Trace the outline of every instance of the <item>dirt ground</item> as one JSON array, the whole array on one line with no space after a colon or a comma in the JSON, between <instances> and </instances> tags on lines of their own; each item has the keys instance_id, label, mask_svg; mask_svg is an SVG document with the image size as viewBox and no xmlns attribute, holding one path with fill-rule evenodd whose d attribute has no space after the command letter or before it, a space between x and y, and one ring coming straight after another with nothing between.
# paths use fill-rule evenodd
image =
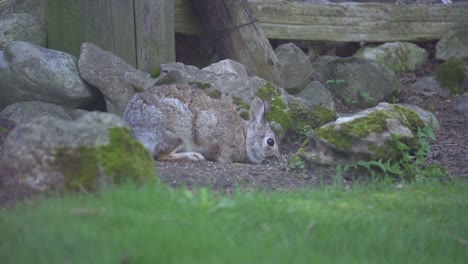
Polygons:
<instances>
[{"instance_id":1,"label":"dirt ground","mask_svg":"<svg viewBox=\"0 0 468 264\"><path fill-rule=\"evenodd\" d=\"M228 192L234 188L251 188L270 191L277 190L288 190L307 189L322 183L332 183L336 174L333 168L323 168L308 166L302 171L289 171L285 169L285 164L256 165L246 164L224 164L213 162L156 162L156 170L162 181L172 186L185 186L189 188L205 186L216 190ZM439 63L431 59L426 65L417 71L401 75L400 78L405 87L400 95L399 102L415 104L434 113L442 128L436 132L437 141L432 143L432 152L428 158L428 163L438 163L446 167L450 173L461 178L468 179L468 138L466 134L468 130L468 120L454 111L453 107L461 96L454 96L447 98L443 98L436 95L420 95L408 90L408 86L420 77L431 75ZM282 145L282 151L285 161L292 154L298 150L302 142L294 138L288 138ZM0 127L8 129L0 129L0 151L8 131L13 126L8 121L0 118ZM344 112L351 111L338 104L337 111ZM433 53L433 46L427 46L428 50ZM464 91L468 91L467 86Z\"/></svg>"}]
</instances>

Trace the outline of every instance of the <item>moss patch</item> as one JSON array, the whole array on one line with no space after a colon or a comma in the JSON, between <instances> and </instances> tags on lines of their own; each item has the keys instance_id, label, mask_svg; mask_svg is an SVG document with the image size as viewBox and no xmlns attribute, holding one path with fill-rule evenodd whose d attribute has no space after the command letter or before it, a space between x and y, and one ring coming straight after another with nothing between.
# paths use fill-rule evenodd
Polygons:
<instances>
[{"instance_id":1,"label":"moss patch","mask_svg":"<svg viewBox=\"0 0 468 264\"><path fill-rule=\"evenodd\" d=\"M222 95L222 92L220 90L216 89L214 90L213 90L209 92L208 91L208 96L214 99L220 99Z\"/></svg>"},{"instance_id":2,"label":"moss patch","mask_svg":"<svg viewBox=\"0 0 468 264\"><path fill-rule=\"evenodd\" d=\"M461 60L448 60L439 66L435 72L435 78L439 81L441 85L449 90L451 94L459 94L463 93L463 89L462 85L461 85L465 77L465 63Z\"/></svg>"},{"instance_id":3,"label":"moss patch","mask_svg":"<svg viewBox=\"0 0 468 264\"><path fill-rule=\"evenodd\" d=\"M268 115L268 121L274 121L281 125L284 131L290 130L292 125L292 118L290 113L288 109L287 103L282 99L280 90L268 83L261 87L257 90L256 95L257 96L268 101L270 105L270 109Z\"/></svg>"},{"instance_id":4,"label":"moss patch","mask_svg":"<svg viewBox=\"0 0 468 264\"><path fill-rule=\"evenodd\" d=\"M399 105L392 105L392 111L398 115L397 117L400 122L407 127L414 133L418 132L418 128L421 128L425 126L424 122L416 111L408 107L403 106Z\"/></svg>"},{"instance_id":5,"label":"moss patch","mask_svg":"<svg viewBox=\"0 0 468 264\"><path fill-rule=\"evenodd\" d=\"M294 121L292 124L292 130L295 132L300 132L306 130L314 129L324 125L338 118L336 112L330 109L320 105L311 107L307 107L296 103L290 103L289 105L291 116Z\"/></svg>"},{"instance_id":6,"label":"moss patch","mask_svg":"<svg viewBox=\"0 0 468 264\"><path fill-rule=\"evenodd\" d=\"M151 78L158 78L161 72L161 68L158 66L159 67L155 67L152 69L150 74Z\"/></svg>"},{"instance_id":7,"label":"moss patch","mask_svg":"<svg viewBox=\"0 0 468 264\"><path fill-rule=\"evenodd\" d=\"M240 113L240 117L245 120L250 120L250 113L247 111L243 111Z\"/></svg>"},{"instance_id":8,"label":"moss patch","mask_svg":"<svg viewBox=\"0 0 468 264\"><path fill-rule=\"evenodd\" d=\"M316 136L325 140L336 147L336 149L340 150L341 151L346 151L350 150L354 141L350 136L350 135L338 128L336 129L332 126L325 126L327 127L322 127L316 130L315 135L316 133Z\"/></svg>"},{"instance_id":9,"label":"moss patch","mask_svg":"<svg viewBox=\"0 0 468 264\"><path fill-rule=\"evenodd\" d=\"M207 89L212 87L213 86L209 83L201 82L189 82L189 85L193 85L199 88L200 89Z\"/></svg>"},{"instance_id":10,"label":"moss patch","mask_svg":"<svg viewBox=\"0 0 468 264\"><path fill-rule=\"evenodd\" d=\"M108 145L97 147L93 147L81 146L77 148L62 148L57 150L56 159L56 164L63 173L65 177L65 190L95 190L104 183L117 184L130 180L138 182L142 182L154 179L154 161L151 155L141 143L131 138L127 129L123 128L110 128L109 133L110 141ZM101 177L106 174L108 177Z\"/></svg>"},{"instance_id":11,"label":"moss patch","mask_svg":"<svg viewBox=\"0 0 468 264\"><path fill-rule=\"evenodd\" d=\"M230 97L232 98L232 102L237 106L240 108L243 108L247 110L250 110L250 105L247 103L243 101L241 97L234 96Z\"/></svg>"}]
</instances>

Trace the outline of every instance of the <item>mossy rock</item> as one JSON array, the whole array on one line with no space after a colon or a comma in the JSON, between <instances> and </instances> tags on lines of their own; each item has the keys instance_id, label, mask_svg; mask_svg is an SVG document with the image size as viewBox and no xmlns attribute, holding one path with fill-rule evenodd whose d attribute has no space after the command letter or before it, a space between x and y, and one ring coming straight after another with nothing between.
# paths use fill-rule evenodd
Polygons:
<instances>
[{"instance_id":1,"label":"mossy rock","mask_svg":"<svg viewBox=\"0 0 468 264\"><path fill-rule=\"evenodd\" d=\"M317 129L309 140L313 140L322 149L321 153L331 153L338 152L348 156L348 161L359 158L365 159L368 158L388 160L394 158L400 153L391 137L396 137L410 147L417 146L416 137L418 129L424 127L425 123L413 109L403 106L383 103L373 109L366 110L353 116L340 118L335 121ZM320 155L308 155L316 157ZM307 151L315 151L312 149Z\"/></svg>"},{"instance_id":2,"label":"mossy rock","mask_svg":"<svg viewBox=\"0 0 468 264\"><path fill-rule=\"evenodd\" d=\"M109 144L95 147L85 146L80 146L76 148L61 148L57 150L55 164L64 175L65 181L65 190L95 190L103 185L110 184L119 184L128 181L132 181L140 183L155 180L155 170L153 157L142 144L131 137L127 128L109 128L109 134L110 140Z\"/></svg>"},{"instance_id":3,"label":"mossy rock","mask_svg":"<svg viewBox=\"0 0 468 264\"><path fill-rule=\"evenodd\" d=\"M465 63L461 60L452 59L454 60L449 60L440 65L436 70L434 74L436 78L443 87L449 90L451 94L462 94L463 92L462 82L464 81L465 77Z\"/></svg>"},{"instance_id":4,"label":"mossy rock","mask_svg":"<svg viewBox=\"0 0 468 264\"><path fill-rule=\"evenodd\" d=\"M288 106L286 102L282 97L280 89L276 87L269 83L265 84L256 91L256 95L262 99L267 99L270 105L270 109L268 115L268 120L273 121L281 125L282 129L286 131L290 130L292 126L292 117L289 111Z\"/></svg>"}]
</instances>

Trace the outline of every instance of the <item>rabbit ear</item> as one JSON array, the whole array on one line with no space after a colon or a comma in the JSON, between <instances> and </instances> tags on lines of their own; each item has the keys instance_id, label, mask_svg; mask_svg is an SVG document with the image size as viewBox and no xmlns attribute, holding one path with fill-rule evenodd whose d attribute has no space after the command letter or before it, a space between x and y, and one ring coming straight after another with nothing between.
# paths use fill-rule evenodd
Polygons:
<instances>
[{"instance_id":1,"label":"rabbit ear","mask_svg":"<svg viewBox=\"0 0 468 264\"><path fill-rule=\"evenodd\" d=\"M250 108L250 114L252 122L256 123L257 124L262 124L266 123L267 119L267 113L269 109L269 103L266 101L264 101L258 97L255 97L252 102Z\"/></svg>"}]
</instances>

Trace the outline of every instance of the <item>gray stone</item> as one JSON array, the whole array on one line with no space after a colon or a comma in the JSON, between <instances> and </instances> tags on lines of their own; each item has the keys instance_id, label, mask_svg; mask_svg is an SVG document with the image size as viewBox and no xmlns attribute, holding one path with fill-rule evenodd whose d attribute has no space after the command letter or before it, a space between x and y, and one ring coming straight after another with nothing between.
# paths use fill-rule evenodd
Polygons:
<instances>
[{"instance_id":1,"label":"gray stone","mask_svg":"<svg viewBox=\"0 0 468 264\"><path fill-rule=\"evenodd\" d=\"M380 103L377 107L370 108L350 116L342 117L315 130L308 139L308 144L299 155L305 160L314 164L329 165L335 165L345 163L351 163L361 160L386 160L398 158L397 156L399 152L393 143L392 135L397 135L400 139L415 140L416 138L417 128L427 125L422 118L418 118L418 112L412 110L412 109L402 105L394 105L386 103Z\"/></svg>"},{"instance_id":2,"label":"gray stone","mask_svg":"<svg viewBox=\"0 0 468 264\"><path fill-rule=\"evenodd\" d=\"M228 59L226 59L210 65L202 69L202 70L212 72L218 74L222 74L229 73L242 77L247 77L248 75L245 66L235 61Z\"/></svg>"},{"instance_id":3,"label":"gray stone","mask_svg":"<svg viewBox=\"0 0 468 264\"><path fill-rule=\"evenodd\" d=\"M27 13L37 18L41 19L42 17L42 11L41 0L0 0L0 16L1 16L12 13Z\"/></svg>"},{"instance_id":4,"label":"gray stone","mask_svg":"<svg viewBox=\"0 0 468 264\"><path fill-rule=\"evenodd\" d=\"M305 88L298 93L293 96L296 96L305 99L312 102L316 105L322 105L330 109L335 109L335 106L331 92L327 89L324 85L317 81L311 81Z\"/></svg>"},{"instance_id":5,"label":"gray stone","mask_svg":"<svg viewBox=\"0 0 468 264\"><path fill-rule=\"evenodd\" d=\"M30 42L40 46L46 46L46 32L44 27L41 21L30 15L25 13L14 13L12 14L8 14L4 16L0 16L0 49L4 49L7 43L17 40L22 41Z\"/></svg>"},{"instance_id":6,"label":"gray stone","mask_svg":"<svg viewBox=\"0 0 468 264\"><path fill-rule=\"evenodd\" d=\"M77 65L76 58L69 54L62 52L41 47L31 43L19 41L14 41L7 44L6 49L0 52L0 109L17 102L30 101L40 101L47 102L74 107L79 107L87 104L93 101L97 98L97 91L82 80L79 75Z\"/></svg>"},{"instance_id":7,"label":"gray stone","mask_svg":"<svg viewBox=\"0 0 468 264\"><path fill-rule=\"evenodd\" d=\"M275 53L278 59L278 66L281 76L282 86L288 93L293 94L298 92L304 88L309 82L314 70L311 62L308 56L300 49L292 43L287 43L279 46L275 49Z\"/></svg>"},{"instance_id":8,"label":"gray stone","mask_svg":"<svg viewBox=\"0 0 468 264\"><path fill-rule=\"evenodd\" d=\"M427 76L419 79L409 87L410 90L418 93L423 96L432 96L437 95L446 98L450 95L449 91L445 89L443 89L435 78L431 76Z\"/></svg>"},{"instance_id":9,"label":"gray stone","mask_svg":"<svg viewBox=\"0 0 468 264\"><path fill-rule=\"evenodd\" d=\"M364 47L356 52L355 57L371 59L376 61L387 67L397 73L400 72L412 71L422 66L427 61L428 57L427 51L412 43L404 42L390 42L374 47Z\"/></svg>"},{"instance_id":10,"label":"gray stone","mask_svg":"<svg viewBox=\"0 0 468 264\"><path fill-rule=\"evenodd\" d=\"M394 93L401 90L401 83L393 71L380 64L373 60L360 58L350 57L348 58L342 58L331 61L327 63L322 75L323 81L322 81L335 97L341 100L344 105L351 106L361 108L361 109L374 106L383 101L388 101Z\"/></svg>"},{"instance_id":11,"label":"gray stone","mask_svg":"<svg viewBox=\"0 0 468 264\"><path fill-rule=\"evenodd\" d=\"M34 119L39 117L46 116L53 117L65 120L73 120L79 117L87 112L87 111L79 109L75 109L64 106L43 102L37 101L29 101L27 102L21 102L10 105L0 112L0 116L2 116L12 121L16 125L28 122Z\"/></svg>"},{"instance_id":12,"label":"gray stone","mask_svg":"<svg viewBox=\"0 0 468 264\"><path fill-rule=\"evenodd\" d=\"M454 30L450 31L447 35L440 39L436 46L436 58L440 60L461 59L467 61L468 59L468 28L467 27Z\"/></svg>"},{"instance_id":13,"label":"gray stone","mask_svg":"<svg viewBox=\"0 0 468 264\"><path fill-rule=\"evenodd\" d=\"M125 121L119 117L113 114L98 112L89 112L74 122L50 117L41 117L15 127L9 134L5 142L2 154L0 158L0 184L4 190L13 190L21 195L47 191L78 190L94 190L99 187L124 181L125 177L129 179L137 179L154 176L154 162L151 156L142 144L129 136L129 130Z\"/></svg>"},{"instance_id":14,"label":"gray stone","mask_svg":"<svg viewBox=\"0 0 468 264\"><path fill-rule=\"evenodd\" d=\"M468 118L468 96L463 96L456 104L454 107L454 110L459 114L465 117L466 118Z\"/></svg>"},{"instance_id":15,"label":"gray stone","mask_svg":"<svg viewBox=\"0 0 468 264\"><path fill-rule=\"evenodd\" d=\"M231 73L217 74L209 71L201 70L194 66L189 65L185 65L181 63L169 63L161 65L161 76L157 84L184 84L196 86L201 89L202 89L209 95L217 91L219 92L221 100L232 102L234 97L237 98L241 98L244 103L249 104L255 95L256 91L268 82L256 76L239 76Z\"/></svg>"},{"instance_id":16,"label":"gray stone","mask_svg":"<svg viewBox=\"0 0 468 264\"><path fill-rule=\"evenodd\" d=\"M132 97L136 91L142 91L149 87L153 84L154 80L150 78L150 74L138 70L111 52L103 50L99 47L91 43L83 43L81 47L78 63L79 70L82 78L86 81L100 90L104 96L108 112L114 113L122 115L128 102Z\"/></svg>"},{"instance_id":17,"label":"gray stone","mask_svg":"<svg viewBox=\"0 0 468 264\"><path fill-rule=\"evenodd\" d=\"M341 57L334 56L330 56L326 55L324 56L320 56L312 62L313 67L315 72L315 76L316 80L320 81L321 83L325 83L326 80L324 79L323 75L325 71L326 67L326 65L330 62L340 58Z\"/></svg>"}]
</instances>

